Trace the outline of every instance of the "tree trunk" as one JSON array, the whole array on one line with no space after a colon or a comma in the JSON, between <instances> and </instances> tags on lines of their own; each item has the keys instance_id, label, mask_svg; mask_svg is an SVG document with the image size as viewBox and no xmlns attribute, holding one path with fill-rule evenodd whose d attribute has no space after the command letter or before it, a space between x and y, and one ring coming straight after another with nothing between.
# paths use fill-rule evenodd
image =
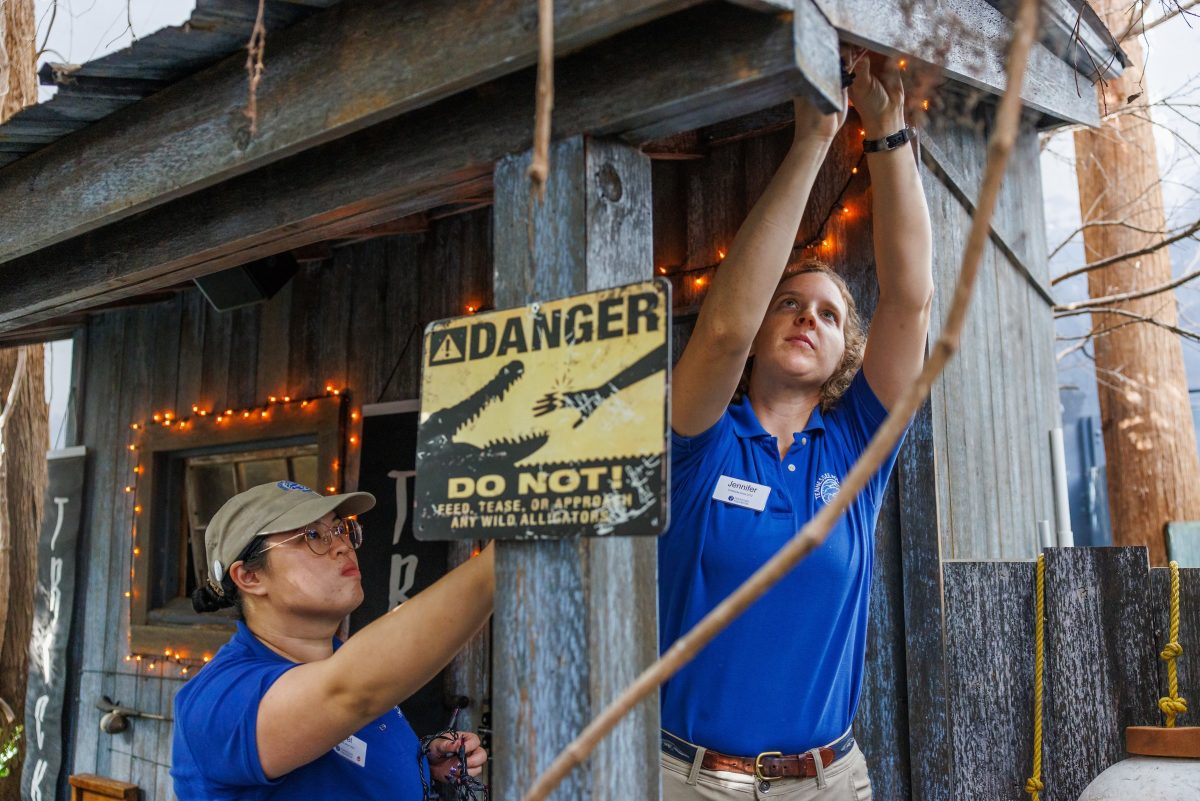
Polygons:
<instances>
[{"instance_id":1,"label":"tree trunk","mask_svg":"<svg viewBox=\"0 0 1200 801\"><path fill-rule=\"evenodd\" d=\"M36 52L35 36L36 30L33 0L0 0L0 124L22 108L37 101Z\"/></svg>"},{"instance_id":2,"label":"tree trunk","mask_svg":"<svg viewBox=\"0 0 1200 801\"><path fill-rule=\"evenodd\" d=\"M0 433L0 559L0 695L12 709L18 722L24 721L25 696L37 570L37 542L47 481L46 452L49 440L48 410L44 392L44 350L40 344L25 347L25 365L17 374L18 348L0 350L0 403L6 404L12 395L12 408L3 407L4 423ZM20 774L25 751L23 739L9 776L0 785L0 801L17 801L20 797ZM20 381L15 393L9 392L15 378Z\"/></svg>"},{"instance_id":3,"label":"tree trunk","mask_svg":"<svg viewBox=\"0 0 1200 801\"><path fill-rule=\"evenodd\" d=\"M1093 339L1107 468L1107 482L1114 544L1148 546L1152 565L1166 562L1165 523L1174 520L1200 520L1200 467L1180 338L1158 326L1110 313L1092 314L1093 331L1120 328ZM1105 122L1099 130L1075 133L1075 140L1080 203L1084 221L1122 220L1143 229L1162 231L1166 226L1157 157L1143 75L1144 64L1141 41L1135 38L1121 44L1132 62L1121 78L1111 81L1101 92L1101 114L1132 109ZM1165 249L1088 273L1089 293L1093 298L1150 287L1171 280L1170 256ZM1084 229L1085 261L1089 262L1147 247L1163 237L1120 226L1098 226ZM1171 292L1111 306L1173 324L1177 321L1176 296ZM1127 6L1118 0L1102 0L1094 6L1113 32L1128 27Z\"/></svg>"}]
</instances>

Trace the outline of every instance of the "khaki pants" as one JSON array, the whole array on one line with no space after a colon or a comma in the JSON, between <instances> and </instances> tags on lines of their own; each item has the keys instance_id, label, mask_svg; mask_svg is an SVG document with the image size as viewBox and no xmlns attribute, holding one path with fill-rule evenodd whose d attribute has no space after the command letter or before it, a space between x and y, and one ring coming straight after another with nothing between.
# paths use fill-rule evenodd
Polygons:
<instances>
[{"instance_id":1,"label":"khaki pants","mask_svg":"<svg viewBox=\"0 0 1200 801\"><path fill-rule=\"evenodd\" d=\"M721 771L697 770L694 783L688 783L693 766L667 754L661 754L662 801L814 801L872 801L872 792L865 759L856 744L850 753L823 770L823 776L804 779L784 779L769 783L765 789L752 775Z\"/></svg>"}]
</instances>

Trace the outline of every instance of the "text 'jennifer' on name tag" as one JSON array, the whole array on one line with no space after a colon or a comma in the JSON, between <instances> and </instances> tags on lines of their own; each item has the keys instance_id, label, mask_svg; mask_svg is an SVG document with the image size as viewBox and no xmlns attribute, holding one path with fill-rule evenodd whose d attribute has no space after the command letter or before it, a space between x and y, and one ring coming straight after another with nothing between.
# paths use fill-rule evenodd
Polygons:
<instances>
[{"instance_id":1,"label":"text 'jennifer' on name tag","mask_svg":"<svg viewBox=\"0 0 1200 801\"><path fill-rule=\"evenodd\" d=\"M744 480L721 475L713 492L713 499L734 505L761 511L765 509L768 497L771 491L771 487Z\"/></svg>"}]
</instances>

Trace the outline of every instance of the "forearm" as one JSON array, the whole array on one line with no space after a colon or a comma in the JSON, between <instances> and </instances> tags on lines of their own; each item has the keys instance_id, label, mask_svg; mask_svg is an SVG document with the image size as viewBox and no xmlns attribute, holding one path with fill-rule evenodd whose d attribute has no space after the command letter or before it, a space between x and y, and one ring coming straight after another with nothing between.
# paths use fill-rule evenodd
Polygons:
<instances>
[{"instance_id":1,"label":"forearm","mask_svg":"<svg viewBox=\"0 0 1200 801\"><path fill-rule=\"evenodd\" d=\"M795 239L814 181L827 152L830 141L820 136L798 136L784 160L739 230L714 278L701 312L697 327L718 326L726 344L748 347L760 325L767 306L791 254Z\"/></svg>"},{"instance_id":2,"label":"forearm","mask_svg":"<svg viewBox=\"0 0 1200 801\"><path fill-rule=\"evenodd\" d=\"M925 307L932 295L933 287L931 262L932 242L929 212L911 144L892 150L866 154L872 189L872 217L875 255L881 302L917 308ZM890 130L867 131L866 138L881 138L902 129L904 123L901 119L894 121Z\"/></svg>"},{"instance_id":3,"label":"forearm","mask_svg":"<svg viewBox=\"0 0 1200 801\"><path fill-rule=\"evenodd\" d=\"M489 545L477 556L456 568L430 587L353 635L334 654L330 661L338 663L337 673L345 676L356 706L360 706L370 718L402 702L437 674L487 621L494 606L494 548Z\"/></svg>"}]
</instances>

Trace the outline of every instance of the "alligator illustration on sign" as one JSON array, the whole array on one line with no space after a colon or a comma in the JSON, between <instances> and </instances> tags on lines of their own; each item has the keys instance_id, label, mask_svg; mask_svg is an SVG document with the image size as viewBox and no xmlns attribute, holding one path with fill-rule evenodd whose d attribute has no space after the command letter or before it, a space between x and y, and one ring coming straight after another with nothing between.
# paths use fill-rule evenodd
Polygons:
<instances>
[{"instance_id":1,"label":"alligator illustration on sign","mask_svg":"<svg viewBox=\"0 0 1200 801\"><path fill-rule=\"evenodd\" d=\"M567 496L587 496L591 517L578 514L570 520L586 522L595 533L608 533L657 509L665 475L662 454L522 462L533 456L550 441L550 433L539 431L493 439L482 445L464 441L463 433L490 407L501 402L526 374L522 360L508 361L478 389L459 402L430 414L420 425L417 448L418 464L418 520L428 524L430 535L445 536L440 527L460 528L464 517L471 518L468 527L474 528L483 516L477 513L498 499L523 497L516 505L527 512L539 511L534 498L554 498L555 506L523 531L526 536L536 536L531 529L559 522L549 519ZM663 343L595 387L546 393L532 406L529 420L568 408L579 414L572 428L577 428L617 393L662 371L667 361L667 345ZM522 526L493 523L484 518L476 533L485 537L488 531ZM459 520L458 525L445 522L451 516Z\"/></svg>"}]
</instances>

